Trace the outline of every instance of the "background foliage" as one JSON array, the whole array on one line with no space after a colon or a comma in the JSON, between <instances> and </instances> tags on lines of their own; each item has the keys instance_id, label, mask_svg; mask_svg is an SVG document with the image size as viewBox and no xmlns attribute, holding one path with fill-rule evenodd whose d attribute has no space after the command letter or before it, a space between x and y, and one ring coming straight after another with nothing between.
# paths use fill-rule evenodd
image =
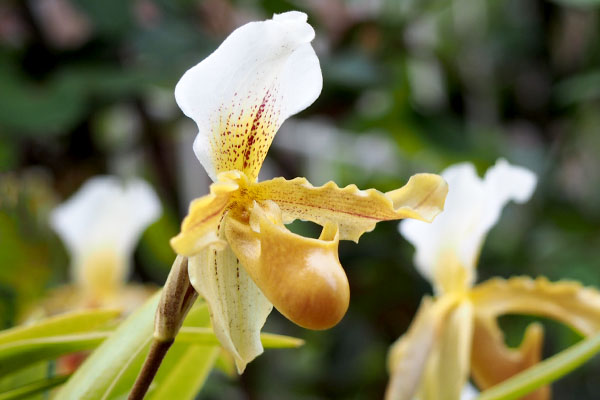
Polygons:
<instances>
[{"instance_id":1,"label":"background foliage","mask_svg":"<svg viewBox=\"0 0 600 400\"><path fill-rule=\"evenodd\" d=\"M438 172L451 163L472 160L482 172L500 156L536 171L541 178L533 200L524 206L509 206L486 242L479 265L480 277L522 275L577 280L600 288L600 265L597 254L600 243L600 134L600 30L596 0L489 0L485 1L455 0L284 1L272 0L103 0L6 0L0 3L0 308L0 326L11 327L52 288L68 281L68 255L47 222L47 213L93 175L110 173L123 176L142 175L155 186L163 202L164 216L146 232L136 252L134 280L162 284L174 256L168 245L191 198L207 192L209 180L190 150L196 127L178 111L171 93L180 74L210 53L230 31L244 22L291 9L305 10L317 32L315 45L324 73L324 92L314 105L281 128L262 172L264 178L306 176L315 186L331 179L342 185L350 184L387 190L400 186L414 172ZM394 223L382 223L359 243L341 243L340 257L350 279L352 297L349 313L338 327L321 333L304 330L273 313L265 329L306 339L303 349L269 351L251 364L239 380L214 371L199 398L371 399L381 397L387 380L385 361L388 346L406 329L423 295L432 290L411 265L413 250L398 234ZM600 365L597 359L554 385L556 398L592 398ZM544 354L551 355L579 339L565 328L548 322ZM510 344L519 343L527 318L507 317L501 321ZM292 229L315 235L312 225L300 222Z\"/></svg>"}]
</instances>

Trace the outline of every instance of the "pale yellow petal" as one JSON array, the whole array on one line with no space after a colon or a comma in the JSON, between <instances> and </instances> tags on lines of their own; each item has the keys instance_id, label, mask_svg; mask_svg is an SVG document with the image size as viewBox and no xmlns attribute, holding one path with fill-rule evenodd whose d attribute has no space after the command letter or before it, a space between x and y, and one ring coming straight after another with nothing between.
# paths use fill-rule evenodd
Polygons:
<instances>
[{"instance_id":1,"label":"pale yellow petal","mask_svg":"<svg viewBox=\"0 0 600 400\"><path fill-rule=\"evenodd\" d=\"M344 315L349 305L349 287L347 278L338 258L338 233L335 224L326 224L319 239L306 238L295 234L286 229L281 220L280 212L275 203L267 201L262 207L255 203L248 222L227 218L225 230L231 247L254 281L266 296L281 313L296 324L311 329L326 329L338 323Z\"/></svg>"},{"instance_id":2,"label":"pale yellow petal","mask_svg":"<svg viewBox=\"0 0 600 400\"><path fill-rule=\"evenodd\" d=\"M473 305L468 301L462 301L457 307L450 311L442 328L440 337L434 347L426 366L425 372L418 396L420 400L458 400L469 377L471 344L473 331Z\"/></svg>"},{"instance_id":3,"label":"pale yellow petal","mask_svg":"<svg viewBox=\"0 0 600 400\"><path fill-rule=\"evenodd\" d=\"M217 230L227 209L233 194L239 187L237 181L240 177L240 173L234 171L219 175L219 180L211 185L211 193L207 195L194 200L190 205L189 212L182 224L181 231L178 235L171 239L171 245L175 252L181 255L188 256L193 256L199 252L208 245L213 244L221 248L225 247L225 242L220 240L217 236Z\"/></svg>"},{"instance_id":4,"label":"pale yellow petal","mask_svg":"<svg viewBox=\"0 0 600 400\"><path fill-rule=\"evenodd\" d=\"M264 351L260 339L260 331L272 309L272 305L265 297L254 283L229 247L219 250L212 246L207 246L195 256L189 258L189 271L191 283L208 304L213 329L222 346L233 356L239 373L243 372L247 364Z\"/></svg>"},{"instance_id":5,"label":"pale yellow petal","mask_svg":"<svg viewBox=\"0 0 600 400\"><path fill-rule=\"evenodd\" d=\"M505 343L504 336L495 319L475 317L471 357L471 373L474 380L480 390L485 390L536 364L542 359L543 329L539 323L533 323L528 326L521 344L518 348L508 348ZM546 400L551 398L550 386L544 386L524 397L525 400Z\"/></svg>"},{"instance_id":6,"label":"pale yellow petal","mask_svg":"<svg viewBox=\"0 0 600 400\"><path fill-rule=\"evenodd\" d=\"M580 283L563 281L553 283L544 278L533 279L526 277L515 277L507 280L501 279L492 279L474 287L471 293L471 298L476 308L476 314L481 317L491 319L504 314L524 314L548 317L563 323L582 334L587 335L600 331L600 291L589 287L583 287Z\"/></svg>"},{"instance_id":7,"label":"pale yellow petal","mask_svg":"<svg viewBox=\"0 0 600 400\"><path fill-rule=\"evenodd\" d=\"M404 187L384 194L374 189L360 190L353 184L340 189L335 183L330 182L320 187L314 187L304 178L289 180L278 178L256 184L251 189L253 198L258 201L271 200L277 203L282 212L284 223L288 223L296 219L306 220L321 224L334 223L339 226L340 239L357 241L362 234L373 230L377 222L381 221L408 218L430 221L443 209L444 200L447 193L447 185L441 177L431 174L417 174L412 177Z\"/></svg>"},{"instance_id":8,"label":"pale yellow petal","mask_svg":"<svg viewBox=\"0 0 600 400\"><path fill-rule=\"evenodd\" d=\"M396 341L390 349L388 356L388 367L390 374L390 380L387 387L385 396L385 400L411 400L419 389L426 366L432 352L438 340L445 320L448 314L457 304L457 298L448 294L435 301L428 297L424 298L414 319L407 332Z\"/></svg>"}]
</instances>

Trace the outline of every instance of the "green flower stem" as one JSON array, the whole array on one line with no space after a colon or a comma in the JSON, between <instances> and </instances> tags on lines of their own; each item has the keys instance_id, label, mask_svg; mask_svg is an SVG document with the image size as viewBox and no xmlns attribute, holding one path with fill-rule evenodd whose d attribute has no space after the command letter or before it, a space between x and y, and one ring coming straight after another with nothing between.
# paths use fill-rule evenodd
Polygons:
<instances>
[{"instance_id":1,"label":"green flower stem","mask_svg":"<svg viewBox=\"0 0 600 400\"><path fill-rule=\"evenodd\" d=\"M191 284L188 273L188 261L186 257L178 256L172 267L162 292L155 316L154 337L147 357L129 395L128 400L139 400L143 399L163 360L176 337L189 310L198 296Z\"/></svg>"},{"instance_id":2,"label":"green flower stem","mask_svg":"<svg viewBox=\"0 0 600 400\"><path fill-rule=\"evenodd\" d=\"M578 367L600 351L600 333L584 340L524 371L481 393L477 400L504 400L517 399L546 384L553 382Z\"/></svg>"}]
</instances>

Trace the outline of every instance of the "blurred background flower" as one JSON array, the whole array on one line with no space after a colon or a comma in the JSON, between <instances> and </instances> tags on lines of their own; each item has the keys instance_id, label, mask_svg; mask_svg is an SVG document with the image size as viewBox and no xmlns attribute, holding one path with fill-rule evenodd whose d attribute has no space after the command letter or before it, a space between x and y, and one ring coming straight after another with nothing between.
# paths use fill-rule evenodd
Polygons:
<instances>
[{"instance_id":1,"label":"blurred background flower","mask_svg":"<svg viewBox=\"0 0 600 400\"><path fill-rule=\"evenodd\" d=\"M125 311L132 311L143 303L157 287L125 284L130 274L132 254L143 231L161 215L160 202L152 188L144 180L134 179L123 181L113 176L102 176L89 179L76 194L53 210L50 216L50 224L59 235L71 255L70 271L71 285L59 288L42 302L48 314L84 308L107 307L121 308Z\"/></svg>"},{"instance_id":2,"label":"blurred background flower","mask_svg":"<svg viewBox=\"0 0 600 400\"><path fill-rule=\"evenodd\" d=\"M314 105L281 127L259 178L306 176L316 186L332 178L341 186L351 183L386 191L398 187L416 172L436 172L455 162L470 160L482 173L500 156L534 171L541 177L535 196L526 206L509 208L486 240L477 280L521 274L573 279L599 287L600 203L599 127L600 65L597 0L416 1L412 0L327 1L251 0L136 0L128 2L117 0L6 0L0 3L0 320L6 328L50 290L68 282L69 256L48 223L50 211L94 175L141 176L155 188L165 207L162 217L145 231L134 254L132 281L162 284L174 257L167 240L174 235L191 199L208 192L208 179L190 150L197 128L178 111L173 98L174 84L185 70L211 52L234 28L250 20L261 20L291 9L305 11L318 34L315 46L324 74L323 93ZM240 383L214 372L199 398L382 398L387 380L385 359L388 346L408 328L424 293L432 293L429 284L414 270L411 245L399 241L394 223L383 223L359 244L341 243L339 257L348 274L352 295L349 312L339 326L327 332L311 332L295 327L283 318L272 317L264 329L307 339L303 349L269 352L249 366ZM555 398L594 398L594 377L600 373L600 361L594 361L553 385ZM546 331L544 355L554 354L579 339L569 329L543 320ZM509 344L518 345L531 318L506 316L499 319ZM298 222L290 228L303 235L318 234L315 225ZM324 141L331 141L335 150L325 151Z\"/></svg>"}]
</instances>

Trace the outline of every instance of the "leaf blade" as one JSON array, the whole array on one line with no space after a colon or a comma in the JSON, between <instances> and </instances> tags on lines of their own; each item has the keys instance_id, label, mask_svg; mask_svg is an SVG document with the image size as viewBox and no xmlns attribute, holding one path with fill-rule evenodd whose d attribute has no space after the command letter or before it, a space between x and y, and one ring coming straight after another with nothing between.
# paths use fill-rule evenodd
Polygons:
<instances>
[{"instance_id":1,"label":"leaf blade","mask_svg":"<svg viewBox=\"0 0 600 400\"><path fill-rule=\"evenodd\" d=\"M19 370L27 366L40 361L52 359L68 353L92 349L104 341L109 334L106 332L92 332L90 333L68 335L54 336L16 341L0 346L0 376Z\"/></svg>"},{"instance_id":2,"label":"leaf blade","mask_svg":"<svg viewBox=\"0 0 600 400\"><path fill-rule=\"evenodd\" d=\"M74 333L81 333L95 330L119 316L121 310L109 309L99 309L73 312L47 318L36 322L30 325L20 326L0 332L0 345L19 340L29 339Z\"/></svg>"},{"instance_id":3,"label":"leaf blade","mask_svg":"<svg viewBox=\"0 0 600 400\"><path fill-rule=\"evenodd\" d=\"M0 400L12 400L28 398L33 395L46 391L62 384L69 378L69 375L65 375L61 376L57 376L37 381L0 393Z\"/></svg>"},{"instance_id":4,"label":"leaf blade","mask_svg":"<svg viewBox=\"0 0 600 400\"><path fill-rule=\"evenodd\" d=\"M61 389L56 398L66 399L101 399L114 394L124 374L138 360L140 354L145 356L144 347L152 336L154 315L160 296L160 292L154 295L136 312L127 318L108 339L104 341L80 367Z\"/></svg>"}]
</instances>

